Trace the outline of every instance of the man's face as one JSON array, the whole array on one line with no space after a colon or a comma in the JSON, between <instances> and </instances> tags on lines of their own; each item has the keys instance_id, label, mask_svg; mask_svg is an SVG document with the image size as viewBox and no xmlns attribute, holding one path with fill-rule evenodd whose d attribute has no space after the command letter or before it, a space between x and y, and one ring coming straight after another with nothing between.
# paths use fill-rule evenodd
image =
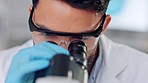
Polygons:
<instances>
[{"instance_id":1,"label":"man's face","mask_svg":"<svg viewBox=\"0 0 148 83\"><path fill-rule=\"evenodd\" d=\"M33 17L32 19L35 25L41 28L48 29L46 30L51 30L61 32L78 33L92 31L96 29L97 25L101 25L100 24L99 22L102 16L103 15L96 15L96 13L95 12L78 9L74 8L67 4L59 0L40 0L37 6L34 11ZM47 35L39 32L35 32L35 31L31 34L33 35L33 39L35 43L35 44L46 41L51 41L55 42L59 44L60 41L65 41L69 43L73 41L78 39L74 37L61 36L55 35ZM95 54L95 51L97 46L98 38L92 37L87 37L86 39L82 40L83 42L87 44L88 50L87 54L87 58L91 57L90 56ZM59 45L67 49L68 47L68 45L66 44L61 44Z\"/></svg>"}]
</instances>

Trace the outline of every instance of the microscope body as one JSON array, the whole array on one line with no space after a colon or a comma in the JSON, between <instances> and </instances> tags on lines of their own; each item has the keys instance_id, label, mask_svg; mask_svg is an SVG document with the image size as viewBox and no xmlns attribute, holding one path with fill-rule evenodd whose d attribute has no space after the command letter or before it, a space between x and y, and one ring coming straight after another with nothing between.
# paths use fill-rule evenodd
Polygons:
<instances>
[{"instance_id":1,"label":"microscope body","mask_svg":"<svg viewBox=\"0 0 148 83\"><path fill-rule=\"evenodd\" d=\"M58 54L54 56L50 62L51 63L48 68L35 72L35 76L34 83L87 83L88 77L87 66L86 51L86 47L84 43L80 41L75 41L69 45L69 48L70 56L69 56L62 54Z\"/></svg>"}]
</instances>

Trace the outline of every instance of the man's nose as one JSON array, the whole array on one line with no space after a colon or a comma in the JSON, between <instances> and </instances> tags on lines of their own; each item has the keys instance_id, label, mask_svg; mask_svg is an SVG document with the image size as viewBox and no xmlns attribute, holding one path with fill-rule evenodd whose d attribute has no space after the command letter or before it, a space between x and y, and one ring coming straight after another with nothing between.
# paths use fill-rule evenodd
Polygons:
<instances>
[{"instance_id":1,"label":"man's nose","mask_svg":"<svg viewBox=\"0 0 148 83\"><path fill-rule=\"evenodd\" d=\"M70 43L69 38L65 37L60 37L59 42L58 40L58 45L68 50L69 43L69 41Z\"/></svg>"},{"instance_id":2,"label":"man's nose","mask_svg":"<svg viewBox=\"0 0 148 83\"><path fill-rule=\"evenodd\" d=\"M68 50L68 45L63 43L61 44L59 45L67 50Z\"/></svg>"}]
</instances>

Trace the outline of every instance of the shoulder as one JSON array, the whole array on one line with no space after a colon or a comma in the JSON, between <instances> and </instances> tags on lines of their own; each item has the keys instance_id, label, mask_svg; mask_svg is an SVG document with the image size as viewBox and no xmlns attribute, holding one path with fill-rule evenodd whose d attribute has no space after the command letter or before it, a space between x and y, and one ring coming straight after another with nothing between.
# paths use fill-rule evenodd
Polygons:
<instances>
[{"instance_id":1,"label":"shoulder","mask_svg":"<svg viewBox=\"0 0 148 83\"><path fill-rule=\"evenodd\" d=\"M147 54L143 52L128 46L123 44L118 43L114 43L114 41L112 45L112 50L115 49L115 51L119 51L120 56L127 56L129 58L129 62L133 62L131 61L136 62L140 61L138 62L144 62L145 60L148 64L148 54ZM121 54L120 55L120 53L121 53Z\"/></svg>"},{"instance_id":2,"label":"shoulder","mask_svg":"<svg viewBox=\"0 0 148 83\"><path fill-rule=\"evenodd\" d=\"M120 72L118 72L118 76L117 77L121 80L126 81L122 83L129 83L130 80L130 83L134 83L132 81L136 80L136 83L142 83L140 82L142 79L143 83L144 81L148 82L147 78L148 76L148 54L145 53L130 47L123 44L115 43L111 41L111 40L104 36L104 37L101 38L101 39L103 46L104 50L106 50L105 53L106 51L105 55L106 61L109 67L112 72L117 72L117 70L120 70Z\"/></svg>"},{"instance_id":3,"label":"shoulder","mask_svg":"<svg viewBox=\"0 0 148 83\"><path fill-rule=\"evenodd\" d=\"M123 57L123 56L133 59L138 59L138 60L142 59L146 59L148 62L148 54L145 53L133 48L126 45L120 43L116 43L112 41L105 36L103 34L103 37L101 39L103 44L103 48L109 48L104 50L108 50L106 51L109 52L111 54L115 54L115 55Z\"/></svg>"},{"instance_id":4,"label":"shoulder","mask_svg":"<svg viewBox=\"0 0 148 83\"><path fill-rule=\"evenodd\" d=\"M140 82L146 83L148 82L148 78L147 80L148 74L148 55L145 53L138 50L132 48L128 46L120 44L116 44L117 47L123 51L120 52L123 52L119 55L122 57L126 56L125 64L126 62L127 64L127 65L124 70L125 71L123 71L119 74L119 78L120 80L124 80L125 82L126 83L129 81L132 83L135 79L135 82L138 83L142 83ZM127 55L124 55L125 54Z\"/></svg>"}]
</instances>

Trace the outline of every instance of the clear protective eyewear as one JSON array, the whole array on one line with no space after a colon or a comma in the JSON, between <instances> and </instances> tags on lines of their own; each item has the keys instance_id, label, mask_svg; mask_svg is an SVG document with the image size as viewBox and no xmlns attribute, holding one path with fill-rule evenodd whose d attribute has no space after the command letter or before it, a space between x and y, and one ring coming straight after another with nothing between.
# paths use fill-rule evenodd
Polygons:
<instances>
[{"instance_id":1,"label":"clear protective eyewear","mask_svg":"<svg viewBox=\"0 0 148 83\"><path fill-rule=\"evenodd\" d=\"M100 21L101 21L100 27L99 25L96 30L87 32L77 33L61 32L57 31L49 30L36 26L32 20L33 12L34 12L34 8L33 6L29 19L29 23L30 31L33 32L33 31L38 32L36 33L38 34L33 36L34 40L36 40L40 42L48 41L52 41L55 42L60 45L60 44L64 44L63 43L67 45L68 46L70 42L74 41L75 40L79 40L83 41L87 46L89 51L89 47L91 49L95 47L95 46L97 42L95 41L99 39L97 37L101 34L103 27L106 17L106 14L103 15ZM60 38L63 37L63 39Z\"/></svg>"}]
</instances>

